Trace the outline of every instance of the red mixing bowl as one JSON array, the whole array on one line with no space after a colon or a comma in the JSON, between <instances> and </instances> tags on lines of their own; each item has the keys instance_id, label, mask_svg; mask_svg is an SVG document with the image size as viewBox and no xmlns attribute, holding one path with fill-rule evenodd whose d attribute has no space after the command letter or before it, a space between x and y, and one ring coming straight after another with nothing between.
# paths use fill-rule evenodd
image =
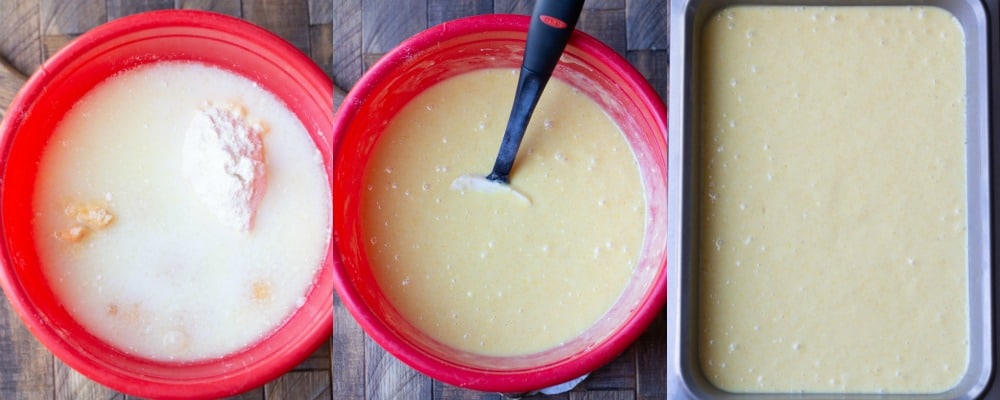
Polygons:
<instances>
[{"instance_id":1,"label":"red mixing bowl","mask_svg":"<svg viewBox=\"0 0 1000 400\"><path fill-rule=\"evenodd\" d=\"M238 73L256 82L282 100L303 123L323 157L327 175L331 176L332 81L304 54L274 34L239 19L207 12L170 10L146 13L111 21L84 34L53 56L32 76L14 100L0 130L0 285L27 328L60 359L86 376L115 390L143 397L164 398L214 398L238 393L261 385L297 365L329 337L332 329L333 253L331 245L304 304L282 327L261 341L234 354L217 359L186 363L153 361L126 354L90 334L68 314L48 286L32 235L32 199L37 173L37 162L50 136L59 120L82 96L100 82L121 71L163 60L197 61Z\"/></svg>"},{"instance_id":2,"label":"red mixing bowl","mask_svg":"<svg viewBox=\"0 0 1000 400\"><path fill-rule=\"evenodd\" d=\"M527 16L485 15L448 22L429 29L405 41L373 66L343 101L334 122L333 198L334 202L335 283L338 294L365 331L386 350L420 372L450 384L478 390L510 393L531 391L574 379L603 365L627 348L659 313L666 299L666 204L667 174L666 111L663 101L635 69L610 48L584 33L575 32L554 75L594 99L622 128L639 161L646 190L648 219L645 243L634 274L624 293L605 317L575 340L541 353L512 357L495 357L465 353L437 342L408 323L380 291L365 254L359 209L362 180L373 146L391 119L410 100L426 88L455 75L482 68L519 68L529 22Z\"/></svg>"}]
</instances>

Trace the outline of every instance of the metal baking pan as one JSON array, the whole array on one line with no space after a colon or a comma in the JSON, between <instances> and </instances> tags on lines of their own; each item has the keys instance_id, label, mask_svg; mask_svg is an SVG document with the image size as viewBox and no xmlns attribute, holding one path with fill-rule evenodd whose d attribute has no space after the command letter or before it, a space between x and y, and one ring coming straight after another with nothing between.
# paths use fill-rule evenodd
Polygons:
<instances>
[{"instance_id":1,"label":"metal baking pan","mask_svg":"<svg viewBox=\"0 0 1000 400\"><path fill-rule=\"evenodd\" d=\"M997 245L995 227L1000 227L1000 211L996 208L1000 185L1000 174L994 173L1000 154L1000 72L998 28L999 0L671 0L671 65L669 111L669 141L670 145L668 235L671 252L669 258L667 312L667 398L672 400L693 399L741 400L746 399L955 399L1000 398L1000 386L995 382L998 368L996 323L1000 308L1000 275L994 269ZM698 127L698 69L696 60L699 50L700 33L708 18L720 9L734 5L847 6L935 6L945 9L955 16L965 33L967 106L966 125L969 311L970 315L970 363L966 374L953 389L940 394L802 394L760 393L750 394L728 393L713 386L702 374L698 359L698 284L696 220L697 204L695 197L698 175L696 160Z\"/></svg>"}]
</instances>

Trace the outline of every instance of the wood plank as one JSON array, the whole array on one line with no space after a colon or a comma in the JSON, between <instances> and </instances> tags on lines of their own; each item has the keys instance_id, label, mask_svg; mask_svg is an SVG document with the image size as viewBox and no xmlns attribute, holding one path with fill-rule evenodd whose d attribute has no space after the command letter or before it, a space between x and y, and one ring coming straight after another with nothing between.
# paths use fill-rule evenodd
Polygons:
<instances>
[{"instance_id":1,"label":"wood plank","mask_svg":"<svg viewBox=\"0 0 1000 400\"><path fill-rule=\"evenodd\" d=\"M331 353L330 341L324 341L318 348L305 359L296 366L292 368L292 371L330 371L330 366L329 361Z\"/></svg>"},{"instance_id":2,"label":"wood plank","mask_svg":"<svg viewBox=\"0 0 1000 400\"><path fill-rule=\"evenodd\" d=\"M332 399L330 380L330 375L328 371L294 371L283 375L275 380L265 385L265 398L270 399L286 399L309 400Z\"/></svg>"},{"instance_id":3,"label":"wood plank","mask_svg":"<svg viewBox=\"0 0 1000 400\"><path fill-rule=\"evenodd\" d=\"M58 35L47 35L42 37L42 50L44 58L47 59L51 57L62 48L64 47L79 35L77 34L60 34Z\"/></svg>"},{"instance_id":4,"label":"wood plank","mask_svg":"<svg viewBox=\"0 0 1000 400\"><path fill-rule=\"evenodd\" d=\"M373 399L430 399L434 391L431 379L410 368L394 357L386 352L371 339L366 337L365 350L365 362L366 398Z\"/></svg>"},{"instance_id":5,"label":"wood plank","mask_svg":"<svg viewBox=\"0 0 1000 400\"><path fill-rule=\"evenodd\" d=\"M43 35L62 35L66 34L75 35L81 34L102 23L107 21L107 4L105 0L83 0L75 1L53 0L40 0L40 19L41 23L40 30Z\"/></svg>"},{"instance_id":6,"label":"wood plank","mask_svg":"<svg viewBox=\"0 0 1000 400\"><path fill-rule=\"evenodd\" d=\"M14 69L25 75L33 73L43 61L39 33L39 6L37 1L7 0L0 0L0 49L1 58L5 59ZM8 102L3 102L3 106L7 106Z\"/></svg>"},{"instance_id":7,"label":"wood plank","mask_svg":"<svg viewBox=\"0 0 1000 400\"><path fill-rule=\"evenodd\" d=\"M666 398L667 356L666 333L666 319L664 313L661 313L639 339L637 345L636 370L636 398L646 400L660 400Z\"/></svg>"},{"instance_id":8,"label":"wood plank","mask_svg":"<svg viewBox=\"0 0 1000 400\"><path fill-rule=\"evenodd\" d=\"M577 25L577 29L581 30L593 36L613 49L620 55L625 56L627 47L625 31L626 19L626 13L624 9L588 9L580 15L580 19Z\"/></svg>"},{"instance_id":9,"label":"wood plank","mask_svg":"<svg viewBox=\"0 0 1000 400\"><path fill-rule=\"evenodd\" d=\"M635 346L630 346L621 354L607 364L594 371L582 382L577 387L578 389L593 390L635 389L635 376L636 372L635 368L636 350Z\"/></svg>"},{"instance_id":10,"label":"wood plank","mask_svg":"<svg viewBox=\"0 0 1000 400\"><path fill-rule=\"evenodd\" d=\"M265 400L265 394L264 387L260 387L252 389L240 394L228 397L225 398L228 400Z\"/></svg>"},{"instance_id":11,"label":"wood plank","mask_svg":"<svg viewBox=\"0 0 1000 400\"><path fill-rule=\"evenodd\" d=\"M337 0L333 6L333 14L332 37L334 42L332 59L333 67L333 74L335 85L347 90L359 79L365 70L362 56L362 13L361 0Z\"/></svg>"},{"instance_id":12,"label":"wood plank","mask_svg":"<svg viewBox=\"0 0 1000 400\"><path fill-rule=\"evenodd\" d=\"M405 39L421 31L427 27L427 1L369 0L362 2L362 49L364 54L374 54L387 52L395 47Z\"/></svg>"},{"instance_id":13,"label":"wood plank","mask_svg":"<svg viewBox=\"0 0 1000 400\"><path fill-rule=\"evenodd\" d=\"M334 108L334 112L336 113L346 94L346 92L336 85L334 88L334 96L333 100Z\"/></svg>"},{"instance_id":14,"label":"wood plank","mask_svg":"<svg viewBox=\"0 0 1000 400\"><path fill-rule=\"evenodd\" d=\"M57 359L56 358L53 371L55 388L55 399L124 399L124 395L116 392L91 380Z\"/></svg>"},{"instance_id":15,"label":"wood plank","mask_svg":"<svg viewBox=\"0 0 1000 400\"><path fill-rule=\"evenodd\" d=\"M6 299L2 299L0 303L0 399L34 399L51 398L54 392L54 385L52 371L54 358L45 348L41 346L22 324Z\"/></svg>"},{"instance_id":16,"label":"wood plank","mask_svg":"<svg viewBox=\"0 0 1000 400\"><path fill-rule=\"evenodd\" d=\"M125 16L153 10L172 9L175 5L174 0L108 0L106 5L107 9L108 20L116 19Z\"/></svg>"},{"instance_id":17,"label":"wood plank","mask_svg":"<svg viewBox=\"0 0 1000 400\"><path fill-rule=\"evenodd\" d=\"M103 0L62 1L58 0L40 0L40 25L42 49L42 56L47 59L77 36L107 21L107 3Z\"/></svg>"},{"instance_id":18,"label":"wood plank","mask_svg":"<svg viewBox=\"0 0 1000 400\"><path fill-rule=\"evenodd\" d=\"M502 394L475 391L456 387L448 384L437 381L433 381L433 394L432 398L436 400L507 400Z\"/></svg>"},{"instance_id":19,"label":"wood plank","mask_svg":"<svg viewBox=\"0 0 1000 400\"><path fill-rule=\"evenodd\" d=\"M448 21L467 16L485 14L493 12L493 0L464 0L460 1L448 0L427 0L427 20L428 26L433 26Z\"/></svg>"},{"instance_id":20,"label":"wood plank","mask_svg":"<svg viewBox=\"0 0 1000 400\"><path fill-rule=\"evenodd\" d=\"M310 38L309 25L309 6L307 0L243 0L243 17L247 20L271 31L289 42L304 53L309 54L309 44Z\"/></svg>"},{"instance_id":21,"label":"wood plank","mask_svg":"<svg viewBox=\"0 0 1000 400\"><path fill-rule=\"evenodd\" d=\"M644 50L642 51L628 51L627 58L629 61L647 80L651 85L660 95L666 105L668 96L669 62L668 50Z\"/></svg>"},{"instance_id":22,"label":"wood plank","mask_svg":"<svg viewBox=\"0 0 1000 400\"><path fill-rule=\"evenodd\" d=\"M209 11L220 13L236 17L242 17L242 5L240 1L234 0L175 0L175 8L180 9L189 9Z\"/></svg>"},{"instance_id":23,"label":"wood plank","mask_svg":"<svg viewBox=\"0 0 1000 400\"><path fill-rule=\"evenodd\" d=\"M332 79L333 75L333 50L332 23L314 25L310 26L310 56L315 63Z\"/></svg>"},{"instance_id":24,"label":"wood plank","mask_svg":"<svg viewBox=\"0 0 1000 400\"><path fill-rule=\"evenodd\" d=\"M333 22L333 10L334 0L309 0L309 24L312 25L327 24Z\"/></svg>"},{"instance_id":25,"label":"wood plank","mask_svg":"<svg viewBox=\"0 0 1000 400\"><path fill-rule=\"evenodd\" d=\"M512 14L531 15L533 10L534 2L533 0L494 0L494 12L501 14Z\"/></svg>"},{"instance_id":26,"label":"wood plank","mask_svg":"<svg viewBox=\"0 0 1000 400\"><path fill-rule=\"evenodd\" d=\"M569 398L571 400L635 400L635 395L633 391L619 390L610 390L608 391L598 391L576 392L571 392Z\"/></svg>"},{"instance_id":27,"label":"wood plank","mask_svg":"<svg viewBox=\"0 0 1000 400\"><path fill-rule=\"evenodd\" d=\"M365 53L362 58L363 60L364 69L367 70L371 68L376 62L384 56L384 53Z\"/></svg>"},{"instance_id":28,"label":"wood plank","mask_svg":"<svg viewBox=\"0 0 1000 400\"><path fill-rule=\"evenodd\" d=\"M26 80L26 77L9 64L2 58L0 58L0 119L4 116L9 105Z\"/></svg>"},{"instance_id":29,"label":"wood plank","mask_svg":"<svg viewBox=\"0 0 1000 400\"><path fill-rule=\"evenodd\" d=\"M350 314L337 295L334 295L334 321L331 351L331 373L334 378L332 387L333 397L339 399L359 399L364 398L367 391L365 360L366 337L363 331ZM338 96L335 90L335 108Z\"/></svg>"},{"instance_id":30,"label":"wood plank","mask_svg":"<svg viewBox=\"0 0 1000 400\"><path fill-rule=\"evenodd\" d=\"M627 50L669 50L669 11L668 0L628 0L626 14L627 23L623 26L627 26Z\"/></svg>"},{"instance_id":31,"label":"wood plank","mask_svg":"<svg viewBox=\"0 0 1000 400\"><path fill-rule=\"evenodd\" d=\"M585 9L624 9L626 5L626 0L589 0L585 2Z\"/></svg>"}]
</instances>

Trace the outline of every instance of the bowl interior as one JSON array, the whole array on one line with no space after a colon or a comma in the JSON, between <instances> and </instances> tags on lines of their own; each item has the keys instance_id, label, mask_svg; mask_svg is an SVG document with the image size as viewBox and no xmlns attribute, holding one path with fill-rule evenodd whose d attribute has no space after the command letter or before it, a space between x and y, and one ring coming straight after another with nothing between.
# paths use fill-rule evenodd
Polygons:
<instances>
[{"instance_id":1,"label":"bowl interior","mask_svg":"<svg viewBox=\"0 0 1000 400\"><path fill-rule=\"evenodd\" d=\"M596 101L622 128L638 160L646 191L647 217L645 241L635 273L622 296L603 319L572 342L540 353L514 357L483 356L460 351L435 341L408 323L382 294L369 265L362 240L359 208L362 179L373 147L392 117L419 92L445 79L474 70L486 68L520 68L528 18L495 15L461 20L433 28L401 45L376 65L348 96L336 120L334 180L334 238L343 265L336 267L338 291L365 331L390 352L422 372L449 383L484 390L507 391L531 390L575 378L609 361L631 343L662 306L665 298L666 242L666 181L667 149L664 105L643 78L612 50L577 31L554 73L554 79L564 80Z\"/></svg>"},{"instance_id":2,"label":"bowl interior","mask_svg":"<svg viewBox=\"0 0 1000 400\"><path fill-rule=\"evenodd\" d=\"M226 69L251 79L280 98L300 118L323 157L328 177L331 173L332 83L308 58L272 34L237 19L202 12L168 11L117 20L83 35L43 65L15 99L2 128L2 154L5 159L0 176L0 220L2 224L3 280L5 290L24 322L41 342L68 364L93 379L118 390L147 396L212 396L243 391L271 379L295 365L329 335L332 322L332 247L328 247L324 262L304 305L277 331L252 347L219 359L187 363L153 361L125 354L88 333L72 318L47 286L32 235L32 199L37 173L37 163L50 136L63 115L94 86L118 72L156 61L196 61Z\"/></svg>"}]
</instances>

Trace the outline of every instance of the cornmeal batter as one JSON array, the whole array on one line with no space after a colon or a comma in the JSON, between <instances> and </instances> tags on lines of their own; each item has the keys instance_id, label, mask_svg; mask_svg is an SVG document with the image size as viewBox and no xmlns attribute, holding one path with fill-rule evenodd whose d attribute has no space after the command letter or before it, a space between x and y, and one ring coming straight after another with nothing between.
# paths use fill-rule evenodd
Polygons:
<instances>
[{"instance_id":1,"label":"cornmeal batter","mask_svg":"<svg viewBox=\"0 0 1000 400\"><path fill-rule=\"evenodd\" d=\"M631 276L643 244L645 213L644 190L634 155L618 126L590 99L559 80L551 79L533 116L511 176L512 187L527 197L527 202L512 191L487 192L451 189L452 181L465 174L489 172L507 121L517 79L516 70L479 70L452 78L427 89L400 111L376 145L365 178L367 189L361 200L368 257L381 288L404 317L421 330L444 344L477 354L512 355L546 351L578 336L605 314L622 293Z\"/></svg>"},{"instance_id":2,"label":"cornmeal batter","mask_svg":"<svg viewBox=\"0 0 1000 400\"><path fill-rule=\"evenodd\" d=\"M720 389L737 392L941 392L957 384L967 369L969 353L965 163L965 112L964 35L956 19L942 9L925 7L728 7L713 17L704 29L701 131L701 246L700 357L703 374Z\"/></svg>"}]
</instances>

